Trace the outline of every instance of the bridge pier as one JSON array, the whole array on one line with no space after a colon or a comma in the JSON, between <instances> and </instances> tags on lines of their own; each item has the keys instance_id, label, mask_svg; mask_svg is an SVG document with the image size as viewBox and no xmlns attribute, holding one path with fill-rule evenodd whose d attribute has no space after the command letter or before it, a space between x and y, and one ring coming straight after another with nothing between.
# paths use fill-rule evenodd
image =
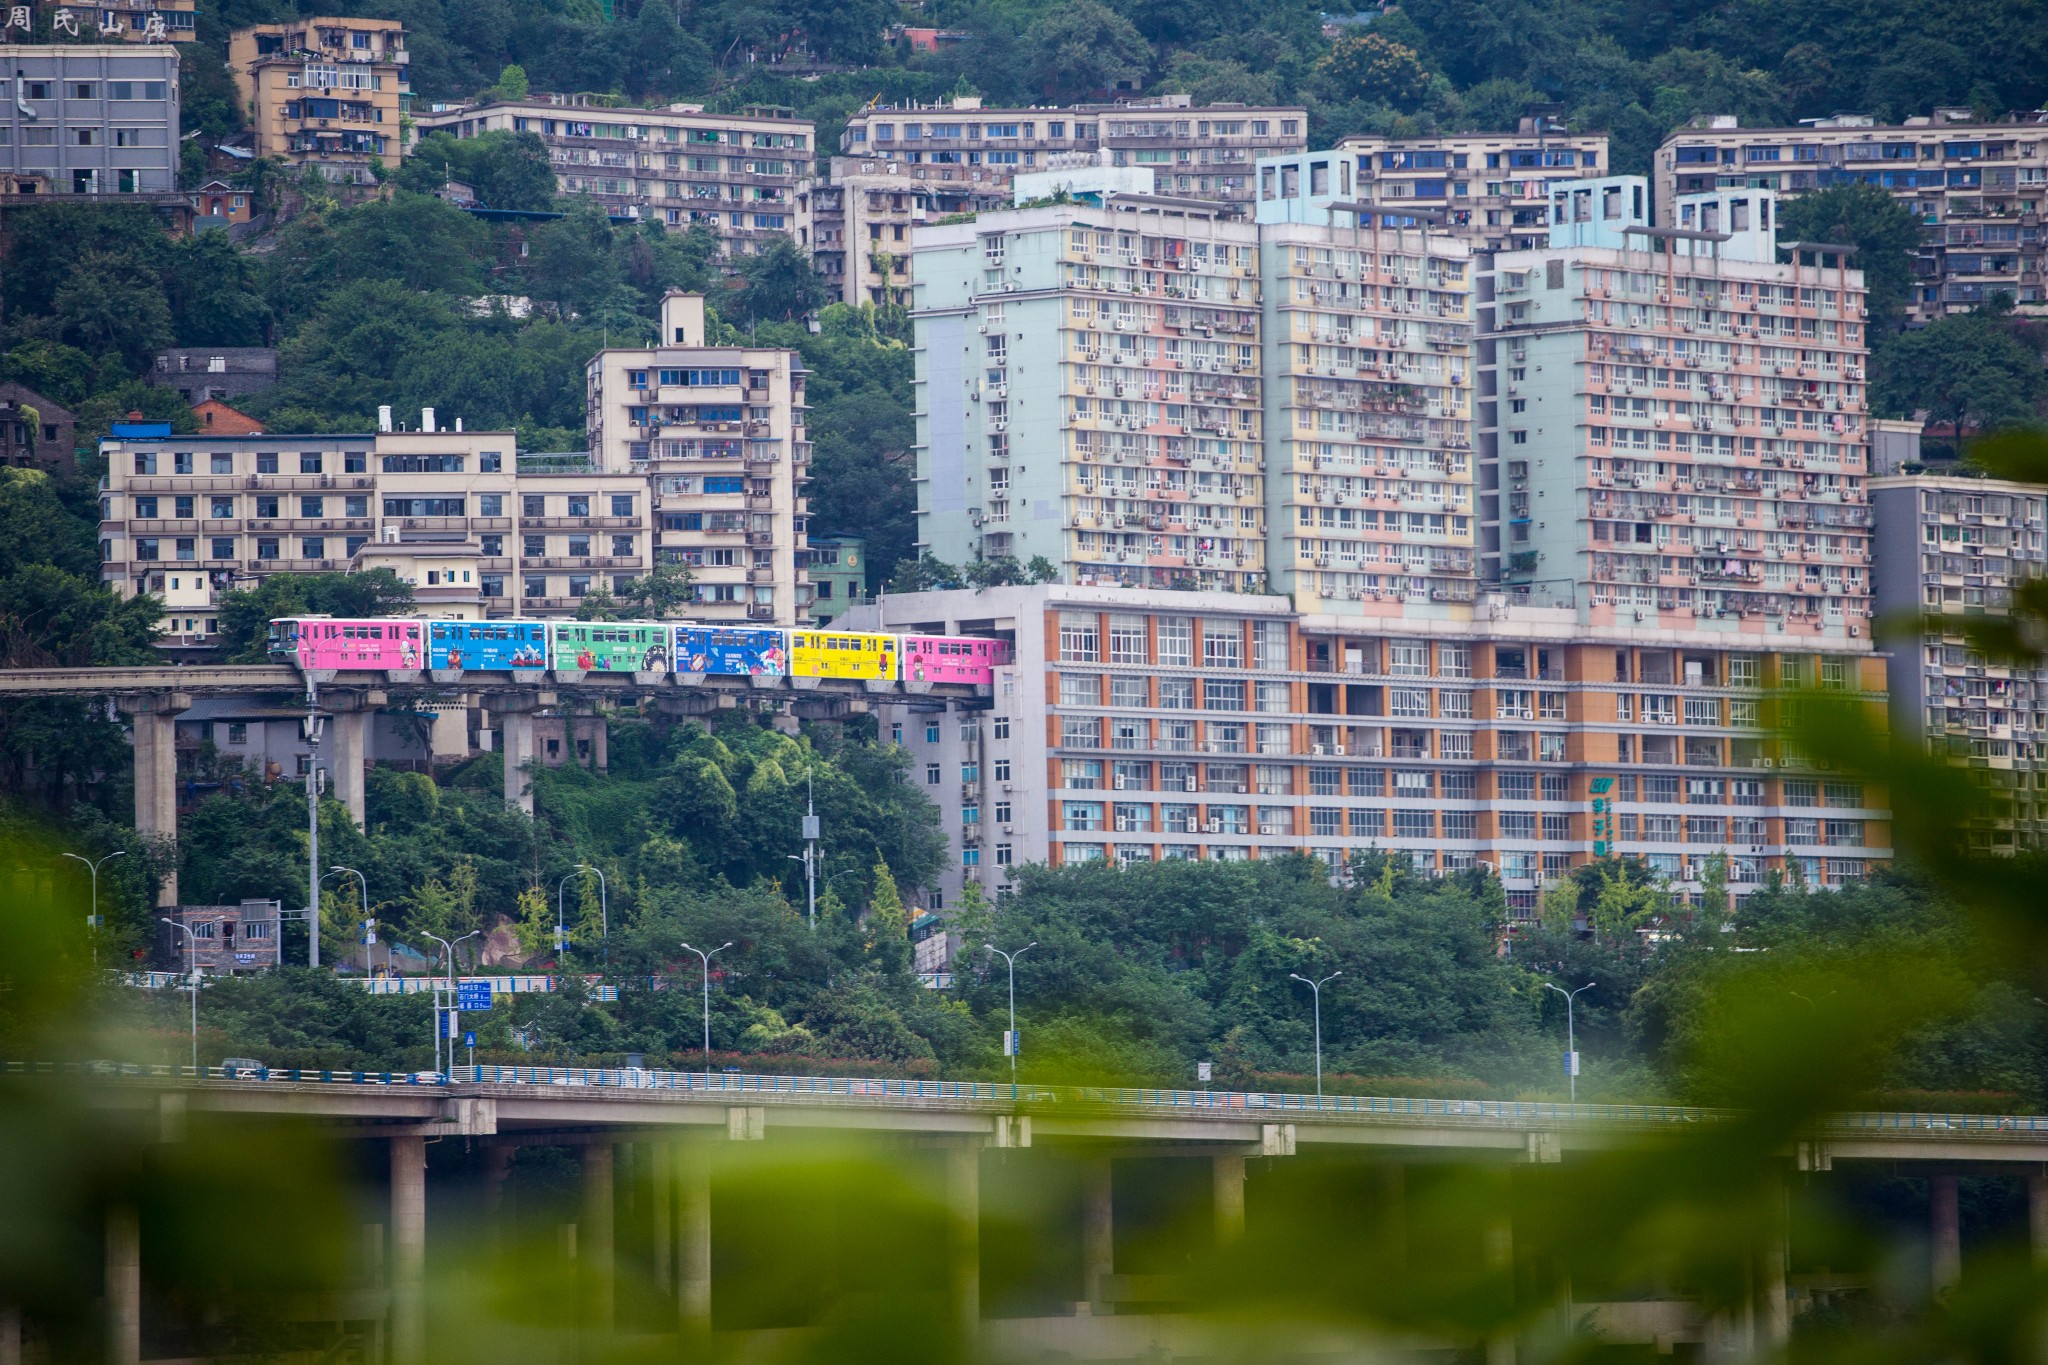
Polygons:
<instances>
[{"instance_id":1,"label":"bridge pier","mask_svg":"<svg viewBox=\"0 0 2048 1365\"><path fill-rule=\"evenodd\" d=\"M1245 1159L1243 1155L1220 1155L1212 1158L1212 1177L1215 1239L1219 1247L1231 1246L1242 1238L1245 1225Z\"/></svg>"},{"instance_id":2,"label":"bridge pier","mask_svg":"<svg viewBox=\"0 0 2048 1365\"><path fill-rule=\"evenodd\" d=\"M159 884L158 907L178 905L176 844L177 826L175 716L191 706L191 696L174 692L126 694L117 699L119 708L130 720L132 728L135 826L139 833L165 845L170 851Z\"/></svg>"},{"instance_id":3,"label":"bridge pier","mask_svg":"<svg viewBox=\"0 0 2048 1365\"><path fill-rule=\"evenodd\" d=\"M712 1311L710 1174L704 1154L680 1143L675 1146L675 1181L678 1198L678 1309L680 1328L685 1334L710 1331Z\"/></svg>"},{"instance_id":4,"label":"bridge pier","mask_svg":"<svg viewBox=\"0 0 2048 1365\"><path fill-rule=\"evenodd\" d=\"M108 1210L105 1225L105 1327L108 1365L138 1365L140 1358L141 1279L139 1225L136 1211L132 1207L118 1206Z\"/></svg>"},{"instance_id":5,"label":"bridge pier","mask_svg":"<svg viewBox=\"0 0 2048 1365\"><path fill-rule=\"evenodd\" d=\"M1108 1309L1105 1293L1113 1271L1114 1253L1113 1168L1111 1158L1105 1155L1087 1158L1083 1171L1081 1232L1082 1274L1085 1307L1089 1312L1099 1314Z\"/></svg>"},{"instance_id":6,"label":"bridge pier","mask_svg":"<svg viewBox=\"0 0 2048 1365\"><path fill-rule=\"evenodd\" d=\"M533 815L533 800L528 769L535 757L534 712L537 708L530 699L513 694L500 693L492 697L491 709L499 724L503 765L504 798L507 804L516 806L529 816Z\"/></svg>"},{"instance_id":7,"label":"bridge pier","mask_svg":"<svg viewBox=\"0 0 2048 1365\"><path fill-rule=\"evenodd\" d=\"M423 1136L403 1136L390 1139L390 1183L392 1246L390 1264L390 1338L392 1365L416 1365L425 1358L425 1320L426 1144Z\"/></svg>"},{"instance_id":8,"label":"bridge pier","mask_svg":"<svg viewBox=\"0 0 2048 1365\"><path fill-rule=\"evenodd\" d=\"M331 795L346 807L354 824L360 830L365 824L365 765L367 757L369 718L373 712L361 697L338 697L322 701L331 722L328 733L331 741L330 775L332 780Z\"/></svg>"},{"instance_id":9,"label":"bridge pier","mask_svg":"<svg viewBox=\"0 0 2048 1365\"><path fill-rule=\"evenodd\" d=\"M579 1266L587 1312L586 1325L600 1332L610 1332L615 1319L615 1149L610 1142L599 1141L583 1148L583 1211L579 1239Z\"/></svg>"},{"instance_id":10,"label":"bridge pier","mask_svg":"<svg viewBox=\"0 0 2048 1365\"><path fill-rule=\"evenodd\" d=\"M1958 1189L1957 1177L1953 1174L1933 1174L1928 1177L1931 1245L1931 1289L1936 1300L1945 1300L1959 1284L1961 1276L1961 1258Z\"/></svg>"},{"instance_id":11,"label":"bridge pier","mask_svg":"<svg viewBox=\"0 0 2048 1365\"><path fill-rule=\"evenodd\" d=\"M948 1289L962 1339L971 1344L976 1341L981 1322L980 1287L979 1203L981 1144L977 1139L948 1147L945 1152L945 1184L948 1219Z\"/></svg>"}]
</instances>

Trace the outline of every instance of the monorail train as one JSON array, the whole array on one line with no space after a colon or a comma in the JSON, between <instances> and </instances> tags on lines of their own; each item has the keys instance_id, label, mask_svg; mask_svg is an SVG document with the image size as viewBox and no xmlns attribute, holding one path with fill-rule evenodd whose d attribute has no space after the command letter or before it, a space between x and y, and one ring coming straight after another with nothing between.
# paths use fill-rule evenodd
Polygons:
<instances>
[{"instance_id":1,"label":"monorail train","mask_svg":"<svg viewBox=\"0 0 2048 1365\"><path fill-rule=\"evenodd\" d=\"M922 683L993 683L994 669L1011 661L1010 645L996 639L644 621L572 621L298 617L273 620L269 632L269 654L307 671L454 671L466 673L509 673L529 670L825 678Z\"/></svg>"}]
</instances>

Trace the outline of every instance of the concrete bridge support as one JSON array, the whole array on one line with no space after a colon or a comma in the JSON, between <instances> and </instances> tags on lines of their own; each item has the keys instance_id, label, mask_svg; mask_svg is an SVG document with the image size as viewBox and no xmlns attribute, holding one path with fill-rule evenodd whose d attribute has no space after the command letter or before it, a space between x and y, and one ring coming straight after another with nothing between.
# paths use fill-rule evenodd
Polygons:
<instances>
[{"instance_id":1,"label":"concrete bridge support","mask_svg":"<svg viewBox=\"0 0 2048 1365\"><path fill-rule=\"evenodd\" d=\"M980 1164L982 1145L977 1139L948 1147L945 1152L945 1188L948 1217L947 1265L949 1295L963 1341L975 1343L980 1327Z\"/></svg>"},{"instance_id":2,"label":"concrete bridge support","mask_svg":"<svg viewBox=\"0 0 2048 1365\"><path fill-rule=\"evenodd\" d=\"M1220 1155L1212 1158L1213 1203L1215 1236L1219 1247L1226 1247L1242 1239L1245 1227L1245 1158L1241 1155Z\"/></svg>"},{"instance_id":3,"label":"concrete bridge support","mask_svg":"<svg viewBox=\"0 0 2048 1365\"><path fill-rule=\"evenodd\" d=\"M426 1299L425 1289L426 1173L426 1144L424 1136L403 1136L390 1139L391 1256L390 1261L390 1336L392 1365L417 1365L425 1359Z\"/></svg>"},{"instance_id":4,"label":"concrete bridge support","mask_svg":"<svg viewBox=\"0 0 2048 1365\"><path fill-rule=\"evenodd\" d=\"M119 708L129 719L132 726L135 822L138 832L162 844L170 854L160 881L158 900L160 908L178 905L176 845L177 831L177 803L175 733L175 716L191 706L190 695L172 692L123 695L118 701Z\"/></svg>"},{"instance_id":5,"label":"concrete bridge support","mask_svg":"<svg viewBox=\"0 0 2048 1365\"><path fill-rule=\"evenodd\" d=\"M492 698L491 709L499 724L503 766L504 798L507 803L516 806L529 816L534 813L529 768L536 756L534 725L535 704L528 698L510 694L498 694Z\"/></svg>"},{"instance_id":6,"label":"concrete bridge support","mask_svg":"<svg viewBox=\"0 0 2048 1365\"><path fill-rule=\"evenodd\" d=\"M1935 1174L1928 1177L1931 1245L1931 1289L1936 1300L1946 1299L1959 1284L1961 1276L1961 1256L1958 1187L1958 1177L1953 1174Z\"/></svg>"},{"instance_id":7,"label":"concrete bridge support","mask_svg":"<svg viewBox=\"0 0 2048 1365\"><path fill-rule=\"evenodd\" d=\"M1113 1165L1107 1155L1088 1158L1084 1168L1082 1186L1081 1255L1084 1302L1087 1311L1100 1314L1108 1310L1106 1292L1114 1267Z\"/></svg>"},{"instance_id":8,"label":"concrete bridge support","mask_svg":"<svg viewBox=\"0 0 2048 1365\"><path fill-rule=\"evenodd\" d=\"M105 1328L108 1365L138 1365L141 1354L141 1283L139 1223L135 1209L119 1205L107 1212L105 1228Z\"/></svg>"},{"instance_id":9,"label":"concrete bridge support","mask_svg":"<svg viewBox=\"0 0 2048 1365\"><path fill-rule=\"evenodd\" d=\"M593 1143L583 1149L583 1211L579 1233L579 1268L586 1310L585 1325L597 1331L609 1333L615 1321L615 1149L609 1142Z\"/></svg>"},{"instance_id":10,"label":"concrete bridge support","mask_svg":"<svg viewBox=\"0 0 2048 1365\"><path fill-rule=\"evenodd\" d=\"M361 830L365 821L365 769L368 753L369 720L373 712L373 704L355 697L339 697L323 701L323 708L329 712L331 795L346 807L354 824Z\"/></svg>"}]
</instances>

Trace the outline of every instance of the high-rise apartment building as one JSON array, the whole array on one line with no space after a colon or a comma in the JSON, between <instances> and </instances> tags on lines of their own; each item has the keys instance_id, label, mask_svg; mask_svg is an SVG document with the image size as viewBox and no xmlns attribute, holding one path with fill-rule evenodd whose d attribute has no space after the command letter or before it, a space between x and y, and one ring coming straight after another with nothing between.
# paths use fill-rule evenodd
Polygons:
<instances>
[{"instance_id":1,"label":"high-rise apartment building","mask_svg":"<svg viewBox=\"0 0 2048 1365\"><path fill-rule=\"evenodd\" d=\"M2039 847L2048 828L2048 670L1987 656L1974 648L1962 627L1969 619L2003 615L2011 609L2015 585L2048 573L2048 489L1951 471L1895 472L1872 480L1870 496L1885 533L1878 540L1875 569L1876 607L1886 626L1892 724L1902 733L1923 735L1934 752L1968 764L2006 805L1971 812L1969 838L1977 848Z\"/></svg>"},{"instance_id":2,"label":"high-rise apartment building","mask_svg":"<svg viewBox=\"0 0 2048 1365\"><path fill-rule=\"evenodd\" d=\"M1474 344L1472 251L1467 242L1400 212L1350 202L1343 188L1344 153L1322 152L1262 163L1258 217L1262 276L1269 583L1306 612L1423 616L1472 599L1477 578L1472 405Z\"/></svg>"},{"instance_id":3,"label":"high-rise apartment building","mask_svg":"<svg viewBox=\"0 0 2048 1365\"><path fill-rule=\"evenodd\" d=\"M805 423L805 372L798 352L773 348L707 345L703 296L672 291L662 300L660 343L650 348L608 348L591 359L587 373L587 417L591 457L606 475L639 477L653 493L656 560L689 566L697 589L692 614L704 620L760 621L790 624L807 617L811 606L804 562L808 506L801 491L808 478L810 450Z\"/></svg>"},{"instance_id":4,"label":"high-rise apartment building","mask_svg":"<svg viewBox=\"0 0 2048 1365\"><path fill-rule=\"evenodd\" d=\"M849 116L838 148L849 161L901 165L906 179L970 190L978 185L1006 189L1015 173L1044 168L1054 155L1103 152L1109 165L1152 169L1158 192L1221 202L1249 203L1254 189L1253 165L1262 158L1306 149L1306 111L1297 107L1257 107L1227 104L1196 105L1184 94L1110 104L1057 107L983 108L979 97L956 96L938 105L876 106Z\"/></svg>"},{"instance_id":5,"label":"high-rise apartment building","mask_svg":"<svg viewBox=\"0 0 2048 1365\"><path fill-rule=\"evenodd\" d=\"M101 576L123 596L154 592L166 602L166 649L208 648L217 632L217 594L278 573L328 573L382 564L414 584L417 601L439 613L490 616L571 614L594 588L622 589L652 564L651 497L645 473L604 471L582 457L542 457L522 468L513 434L436 430L430 411L418 430L355 435L171 435L166 423L119 423L102 447L108 469L101 504Z\"/></svg>"},{"instance_id":6,"label":"high-rise apartment building","mask_svg":"<svg viewBox=\"0 0 2048 1365\"><path fill-rule=\"evenodd\" d=\"M90 45L6 45L0 69L0 174L6 195L170 195L178 189L180 111L178 50L164 45L135 46L111 43Z\"/></svg>"},{"instance_id":7,"label":"high-rise apartment building","mask_svg":"<svg viewBox=\"0 0 2048 1365\"><path fill-rule=\"evenodd\" d=\"M998 210L1010 205L1009 181L965 182L914 176L906 163L869 158L833 157L830 181L810 181L798 187L798 243L811 251L814 264L840 301L850 304L909 304L911 291L912 233L925 225L950 216Z\"/></svg>"},{"instance_id":8,"label":"high-rise apartment building","mask_svg":"<svg viewBox=\"0 0 2048 1365\"><path fill-rule=\"evenodd\" d=\"M1391 851L1431 874L1484 865L1501 875L1515 918L1534 916L1543 884L1600 855L1637 856L1683 891L1696 891L1712 860L1724 857L1730 891L1744 896L1777 869L1825 886L1859 878L1891 857L1884 795L1856 781L1787 769L1783 747L1759 725L1757 688L1816 684L1874 700L1883 692L1883 660L1839 640L1796 636L1755 639L1586 625L1575 612L1492 596L1430 619L1348 621L1296 612L1284 597L1056 585L888 596L841 618L850 624L995 635L1015 642L1015 663L998 671L990 710L966 713L885 708L882 734L911 750L911 776L939 806L955 852L940 898L970 879L999 894L1017 865L1193 859L1238 860L1307 853L1338 867L1366 849Z\"/></svg>"},{"instance_id":9,"label":"high-rise apartment building","mask_svg":"<svg viewBox=\"0 0 2048 1365\"><path fill-rule=\"evenodd\" d=\"M1658 198L1661 206L1688 194L1727 188L1763 188L1789 196L1839 185L1870 184L1890 192L1925 225L1909 312L1919 322L1974 308L2002 293L2026 312L2048 307L2040 214L2048 202L2048 113L2035 111L2005 122L1983 122L1969 109L1943 109L1898 125L1881 125L1867 115L1840 115L1787 128L1743 128L1733 116L1700 119L1668 136L1654 157Z\"/></svg>"},{"instance_id":10,"label":"high-rise apartment building","mask_svg":"<svg viewBox=\"0 0 2048 1365\"><path fill-rule=\"evenodd\" d=\"M927 226L916 233L919 547L956 564L981 557L1047 558L1068 582L1258 590L1265 583L1267 547L1257 227L1222 204L1147 196L1111 196L1103 206L1055 205L982 215L972 222Z\"/></svg>"},{"instance_id":11,"label":"high-rise apartment building","mask_svg":"<svg viewBox=\"0 0 2048 1365\"><path fill-rule=\"evenodd\" d=\"M535 134L547 147L562 193L590 196L615 217L654 221L679 231L700 225L717 233L729 253L750 254L768 241L797 235L797 186L810 177L814 147L814 125L783 110L756 108L737 113L707 113L700 104L677 103L661 108L612 107L591 96L539 95L523 100L495 100L475 105L440 108L415 115L419 136L441 130L461 138L493 131Z\"/></svg>"},{"instance_id":12,"label":"high-rise apartment building","mask_svg":"<svg viewBox=\"0 0 2048 1365\"><path fill-rule=\"evenodd\" d=\"M1587 625L1655 628L1675 638L1866 648L1870 637L1870 512L1863 276L1833 256L1778 263L1774 192L1733 189L1679 199L1669 225L1650 226L1647 181L1626 176L1552 188L1549 246L1492 255L1480 281L1479 412L1483 578L1500 582L1517 601L1573 607Z\"/></svg>"},{"instance_id":13,"label":"high-rise apartment building","mask_svg":"<svg viewBox=\"0 0 2048 1365\"><path fill-rule=\"evenodd\" d=\"M1548 191L1559 182L1602 176L1609 168L1606 134L1573 134L1551 118L1527 118L1513 134L1465 134L1397 138L1357 134L1342 140L1334 150L1332 192L1341 198L1375 206L1390 216L1403 211L1444 228L1482 249L1505 250L1538 247L1548 241ZM1292 199L1283 186L1262 186L1261 198Z\"/></svg>"},{"instance_id":14,"label":"high-rise apartment building","mask_svg":"<svg viewBox=\"0 0 2048 1365\"><path fill-rule=\"evenodd\" d=\"M236 30L229 42L229 64L253 134L255 154L314 169L331 181L368 185L377 179L372 167L395 170L406 151L400 118L409 109L408 56L403 25L397 20L344 17L312 17Z\"/></svg>"}]
</instances>

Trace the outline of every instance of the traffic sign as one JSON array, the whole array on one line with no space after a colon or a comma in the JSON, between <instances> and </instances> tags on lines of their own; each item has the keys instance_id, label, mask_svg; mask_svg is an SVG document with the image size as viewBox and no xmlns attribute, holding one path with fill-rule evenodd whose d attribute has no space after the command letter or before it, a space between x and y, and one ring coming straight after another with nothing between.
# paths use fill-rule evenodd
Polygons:
<instances>
[{"instance_id":1,"label":"traffic sign","mask_svg":"<svg viewBox=\"0 0 2048 1365\"><path fill-rule=\"evenodd\" d=\"M487 980L479 981L464 981L457 983L457 1009L467 1012L489 1012L492 1007L493 983Z\"/></svg>"},{"instance_id":2,"label":"traffic sign","mask_svg":"<svg viewBox=\"0 0 2048 1365\"><path fill-rule=\"evenodd\" d=\"M463 1042L466 1047L473 1049L476 1045L476 1035L474 1031L466 1031L463 1036Z\"/></svg>"}]
</instances>

